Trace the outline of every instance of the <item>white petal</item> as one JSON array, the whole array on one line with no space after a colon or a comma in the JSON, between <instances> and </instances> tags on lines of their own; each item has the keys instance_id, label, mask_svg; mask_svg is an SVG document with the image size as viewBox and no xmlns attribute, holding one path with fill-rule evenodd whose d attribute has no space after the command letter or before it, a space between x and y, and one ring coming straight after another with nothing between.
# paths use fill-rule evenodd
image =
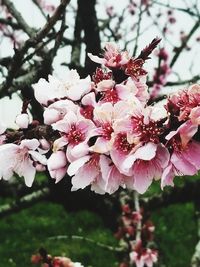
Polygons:
<instances>
[{"instance_id":1,"label":"white petal","mask_svg":"<svg viewBox=\"0 0 200 267\"><path fill-rule=\"evenodd\" d=\"M90 157L88 154L87 156L85 156L72 162L69 166L67 172L67 173L71 176L77 173L78 170L88 161L89 161Z\"/></svg>"}]
</instances>

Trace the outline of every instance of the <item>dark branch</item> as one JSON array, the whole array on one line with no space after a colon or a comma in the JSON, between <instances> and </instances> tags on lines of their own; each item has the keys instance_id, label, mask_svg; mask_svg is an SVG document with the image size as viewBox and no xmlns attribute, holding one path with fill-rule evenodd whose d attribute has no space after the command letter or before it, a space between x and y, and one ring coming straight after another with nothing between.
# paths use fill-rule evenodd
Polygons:
<instances>
[{"instance_id":1,"label":"dark branch","mask_svg":"<svg viewBox=\"0 0 200 267\"><path fill-rule=\"evenodd\" d=\"M176 51L174 55L174 56L171 61L170 66L172 68L176 62L184 48L186 47L190 39L193 35L199 28L200 24L200 20L198 20L194 25L189 33L186 37L182 42L181 46L177 48L176 47Z\"/></svg>"},{"instance_id":2,"label":"dark branch","mask_svg":"<svg viewBox=\"0 0 200 267\"><path fill-rule=\"evenodd\" d=\"M171 190L169 191L165 190L162 194L158 195L148 198L142 198L141 196L141 202L147 210L152 210L157 209L168 206L169 205L179 203L184 203L192 201L199 199L200 185L200 180L196 180L198 181L192 181L188 182L188 180L183 187L175 187Z\"/></svg>"},{"instance_id":3,"label":"dark branch","mask_svg":"<svg viewBox=\"0 0 200 267\"><path fill-rule=\"evenodd\" d=\"M48 21L41 30L32 37L25 42L21 49L17 50L15 48L15 54L12 61L7 78L3 85L2 85L0 89L0 93L6 95L7 91L7 90L12 84L13 79L16 77L18 71L22 65L24 56L27 52L29 48L37 46L46 36L59 19L70 0L62 0L61 4L58 6L54 13L49 19ZM3 0L6 1L8 0Z\"/></svg>"},{"instance_id":4,"label":"dark branch","mask_svg":"<svg viewBox=\"0 0 200 267\"><path fill-rule=\"evenodd\" d=\"M97 65L89 60L87 53L99 54L101 52L100 41L99 29L98 22L95 9L96 0L78 0L78 6L80 10L81 19L82 25L84 32L84 38L86 46L85 70L85 74L92 74L95 70Z\"/></svg>"},{"instance_id":5,"label":"dark branch","mask_svg":"<svg viewBox=\"0 0 200 267\"><path fill-rule=\"evenodd\" d=\"M18 24L23 31L28 34L29 37L32 37L34 35L35 31L35 30L28 25L21 15L20 11L19 13L18 11L15 7L13 3L9 0L2 0L2 4L6 6L8 10L16 20Z\"/></svg>"}]
</instances>

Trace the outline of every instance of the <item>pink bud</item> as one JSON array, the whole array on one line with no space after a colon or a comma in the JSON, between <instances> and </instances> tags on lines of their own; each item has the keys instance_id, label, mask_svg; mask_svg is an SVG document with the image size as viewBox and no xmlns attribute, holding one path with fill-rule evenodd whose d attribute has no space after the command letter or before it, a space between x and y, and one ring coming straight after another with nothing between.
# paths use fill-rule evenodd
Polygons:
<instances>
[{"instance_id":1,"label":"pink bud","mask_svg":"<svg viewBox=\"0 0 200 267\"><path fill-rule=\"evenodd\" d=\"M50 143L45 139L40 139L39 141L42 149L47 150L51 149L50 148Z\"/></svg>"},{"instance_id":2,"label":"pink bud","mask_svg":"<svg viewBox=\"0 0 200 267\"><path fill-rule=\"evenodd\" d=\"M15 121L18 126L23 129L24 127L24 129L28 128L29 122L29 118L28 114L25 113L21 114L17 115L17 116Z\"/></svg>"}]
</instances>

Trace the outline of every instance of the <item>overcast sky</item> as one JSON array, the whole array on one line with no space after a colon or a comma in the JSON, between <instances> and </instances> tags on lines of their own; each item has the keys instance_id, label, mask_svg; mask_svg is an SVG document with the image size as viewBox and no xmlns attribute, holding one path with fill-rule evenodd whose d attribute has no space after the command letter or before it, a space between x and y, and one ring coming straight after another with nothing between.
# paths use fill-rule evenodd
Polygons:
<instances>
[{"instance_id":1,"label":"overcast sky","mask_svg":"<svg viewBox=\"0 0 200 267\"><path fill-rule=\"evenodd\" d=\"M196 43L192 48L192 51L184 54L176 64L175 69L185 79L191 78L191 68L194 76L198 73L200 67L194 67L199 65L199 58L200 44ZM12 0L18 10L22 13L22 15L29 25L38 28L42 27L44 25L45 21L38 10L36 6L32 4L31 0ZM13 104L10 106L10 100L6 99L0 101L0 120L9 126L13 126L13 122L15 117L15 114L20 112L21 106L20 102L15 95ZM182 29L186 32L189 32L194 23L194 19L179 12L178 11L175 15L177 22L174 26L171 35L169 34L170 42L177 45L180 45L177 40L177 36ZM130 0L117 1L113 0L98 0L97 14L99 18L106 18L105 8L111 5L114 5L114 12L121 13L124 7ZM68 60L70 57L70 50L66 48L59 52L54 64L55 75L61 78L64 76L66 69L59 66L61 61L64 59ZM140 40L139 46L142 50L155 36L160 36L160 33L156 27L152 27L148 29ZM5 40L0 44L0 57L13 54L12 45ZM73 24L74 22L73 17L69 11L66 16L69 27L66 32L66 36L70 38L73 32ZM171 1L173 5L184 7L186 5L190 5L191 2L186 0ZM152 72L156 64L155 60L152 58L146 65L146 69ZM134 17L127 18L123 25L121 25L122 29L130 25L134 24ZM143 29L147 28L152 23L147 16L143 19L142 24ZM172 54L170 44L162 40L162 46L165 46L168 51ZM48 0L47 3L52 3L56 6L59 2L58 0ZM152 14L158 12L158 7L154 10L151 9ZM127 35L133 36L135 33L130 31ZM76 7L76 1L72 0L71 3ZM161 23L165 23L165 18L163 15L163 22L161 18ZM128 49L132 50L133 46L131 43ZM194 63L191 67L189 65L192 59ZM168 3L170 1L160 0L163 3ZM122 39L119 44L120 45L124 44ZM176 79L173 75L170 79ZM139 0L134 1L139 3ZM198 32L194 38L199 34Z\"/></svg>"}]
</instances>

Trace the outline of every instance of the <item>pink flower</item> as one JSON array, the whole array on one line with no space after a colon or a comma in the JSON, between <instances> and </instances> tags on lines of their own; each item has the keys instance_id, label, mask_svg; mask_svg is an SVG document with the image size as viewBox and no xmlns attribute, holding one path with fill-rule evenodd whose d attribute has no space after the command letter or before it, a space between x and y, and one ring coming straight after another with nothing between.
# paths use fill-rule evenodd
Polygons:
<instances>
[{"instance_id":1,"label":"pink flower","mask_svg":"<svg viewBox=\"0 0 200 267\"><path fill-rule=\"evenodd\" d=\"M192 123L195 125L200 125L200 108L199 106L194 108L193 108L190 113L189 118L190 118Z\"/></svg>"},{"instance_id":2,"label":"pink flower","mask_svg":"<svg viewBox=\"0 0 200 267\"><path fill-rule=\"evenodd\" d=\"M38 152L36 150L39 146L40 145L39 141L35 139L30 139L32 140L24 139L26 140L22 140L20 145L12 144L4 144L0 146L0 163L1 161L0 170L0 178L2 178L6 180L10 179L13 175L15 173L19 175L20 177L23 176L25 180L25 184L30 187L31 187L35 176L36 170L34 166L34 162L38 162L44 165L46 164L46 158Z\"/></svg>"},{"instance_id":3,"label":"pink flower","mask_svg":"<svg viewBox=\"0 0 200 267\"><path fill-rule=\"evenodd\" d=\"M110 103L104 103L99 106L96 106L94 110L94 117L93 119L97 127L93 132L93 134L97 136L97 139L95 143L90 149L92 151L99 153L106 153L110 151L112 147L113 140L112 138L114 130L113 129L113 123L117 120L122 118L126 116L127 110L127 106L124 102L120 101L113 105Z\"/></svg>"},{"instance_id":4,"label":"pink flower","mask_svg":"<svg viewBox=\"0 0 200 267\"><path fill-rule=\"evenodd\" d=\"M107 43L105 46L104 58L100 58L97 56L95 56L90 53L88 53L88 55L92 61L106 66L107 67L111 67L111 68L115 67L120 67L126 64L127 64L130 59L130 57L126 51L125 52L121 52L115 43Z\"/></svg>"},{"instance_id":5,"label":"pink flower","mask_svg":"<svg viewBox=\"0 0 200 267\"><path fill-rule=\"evenodd\" d=\"M179 121L184 121L191 117L193 123L197 124L196 116L198 116L198 109L195 109L193 112L192 111L193 109L198 107L200 102L200 85L196 84L190 86L187 90L183 90L181 91L177 94L175 94L169 98L167 105L167 109L170 113L175 115L178 116ZM192 114L190 115L191 111L192 113Z\"/></svg>"},{"instance_id":6,"label":"pink flower","mask_svg":"<svg viewBox=\"0 0 200 267\"><path fill-rule=\"evenodd\" d=\"M82 189L89 185L93 182L97 180L101 174L100 175L99 159L99 155L97 154L93 154L91 155L87 155L80 158L72 162L69 166L67 172L70 176L74 176L72 178L72 191L79 190L77 189Z\"/></svg>"},{"instance_id":7,"label":"pink flower","mask_svg":"<svg viewBox=\"0 0 200 267\"><path fill-rule=\"evenodd\" d=\"M54 142L54 150L58 150L62 147L67 145L67 157L69 161L73 161L75 158L80 157L86 154L87 154L89 147L87 143L92 136L92 131L95 127L95 126L91 120L86 119L82 117L80 117L70 110L63 119L53 124L52 126L54 130L58 130L61 133L62 137L58 139Z\"/></svg>"},{"instance_id":8,"label":"pink flower","mask_svg":"<svg viewBox=\"0 0 200 267\"><path fill-rule=\"evenodd\" d=\"M111 194L115 192L119 187L119 186L124 185L124 175L121 174L112 162L107 156L102 155L96 154L87 155L72 162L69 166L67 171L70 176L72 176L72 191L85 188L86 186L91 185L91 190L95 191L96 193L103 194L107 193Z\"/></svg>"},{"instance_id":9,"label":"pink flower","mask_svg":"<svg viewBox=\"0 0 200 267\"><path fill-rule=\"evenodd\" d=\"M114 124L114 130L117 131L126 132L129 143L133 143L136 145L145 142L145 143L150 142L156 143L156 144L160 143L160 137L163 132L164 128L162 123L160 123L160 121L164 115L163 112L162 108L154 107L148 107L144 108L140 102L135 100L132 104L132 108L130 108L130 114L128 117L124 117L124 119L120 120Z\"/></svg>"},{"instance_id":10,"label":"pink flower","mask_svg":"<svg viewBox=\"0 0 200 267\"><path fill-rule=\"evenodd\" d=\"M145 103L146 105L146 102L149 98L148 88L146 84L146 77L145 76L141 77L137 80L130 78L127 79L126 82L119 84L116 85L116 89L118 93L120 99L124 100L128 100L134 97L135 97L142 102L140 103Z\"/></svg>"},{"instance_id":11,"label":"pink flower","mask_svg":"<svg viewBox=\"0 0 200 267\"><path fill-rule=\"evenodd\" d=\"M48 125L50 125L60 120L62 120L67 113L67 112L72 111L76 113L78 109L78 106L73 103L72 101L66 99L64 100L56 101L56 102L48 106L48 108L46 108L43 114L44 118L44 123Z\"/></svg>"},{"instance_id":12,"label":"pink flower","mask_svg":"<svg viewBox=\"0 0 200 267\"><path fill-rule=\"evenodd\" d=\"M52 265L54 267L75 267L74 263L68 258L66 257L54 257Z\"/></svg>"},{"instance_id":13,"label":"pink flower","mask_svg":"<svg viewBox=\"0 0 200 267\"><path fill-rule=\"evenodd\" d=\"M63 177L64 177L67 171L67 160L65 152L61 151L57 151L53 153L52 153L50 157L47 161L47 166L51 177L55 179L57 184Z\"/></svg>"},{"instance_id":14,"label":"pink flower","mask_svg":"<svg viewBox=\"0 0 200 267\"><path fill-rule=\"evenodd\" d=\"M118 132L120 133L116 133L113 138L113 143L111 151L110 150L110 155L113 162L120 172L121 173L128 176L132 175L132 172L130 167L128 170L124 164L124 162L129 160L130 155L132 155L137 148L137 147L134 143L130 143L127 139L127 135L126 132Z\"/></svg>"},{"instance_id":15,"label":"pink flower","mask_svg":"<svg viewBox=\"0 0 200 267\"><path fill-rule=\"evenodd\" d=\"M154 179L160 179L162 175L163 171L167 166L169 161L170 156L168 150L162 145L157 145L150 142L140 147L134 153L125 160L123 164L123 168L129 172L132 168L133 178L127 181L127 187L133 188L141 194L145 192L151 184Z\"/></svg>"},{"instance_id":16,"label":"pink flower","mask_svg":"<svg viewBox=\"0 0 200 267\"><path fill-rule=\"evenodd\" d=\"M156 250L151 250L153 249L147 248L147 249L142 247L142 243L141 240L139 240L134 247L134 249L130 254L130 259L131 263L135 263L136 265L136 267L142 267L146 266L148 267L152 267L154 263L156 263L158 259L158 254Z\"/></svg>"},{"instance_id":17,"label":"pink flower","mask_svg":"<svg viewBox=\"0 0 200 267\"><path fill-rule=\"evenodd\" d=\"M142 76L146 75L148 73L141 67L143 67L144 61L141 59L135 59L131 58L127 63L126 67L125 68L125 73L130 76L134 79L137 80Z\"/></svg>"},{"instance_id":18,"label":"pink flower","mask_svg":"<svg viewBox=\"0 0 200 267\"><path fill-rule=\"evenodd\" d=\"M124 182L126 178L123 174L121 174L114 164L112 162L107 156L102 155L101 154L99 163L102 176L99 177L102 178L102 182L101 180L99 184L99 181L94 182L91 189L93 190L95 186L96 188L98 185L100 189L105 193L105 192L111 194L118 190L118 189L120 186L124 186Z\"/></svg>"},{"instance_id":19,"label":"pink flower","mask_svg":"<svg viewBox=\"0 0 200 267\"><path fill-rule=\"evenodd\" d=\"M80 98L91 90L91 80L89 76L88 77L84 79L80 79L80 78L76 70L69 70L64 81L61 81L54 77L50 75L49 76L49 82L43 79L40 79L39 82L33 85L36 100L41 104L46 105L48 105L49 101L54 101L63 98L68 98L74 101L80 100Z\"/></svg>"},{"instance_id":20,"label":"pink flower","mask_svg":"<svg viewBox=\"0 0 200 267\"><path fill-rule=\"evenodd\" d=\"M33 255L31 257L31 263L36 264L37 264L41 263L42 259L41 255L37 254Z\"/></svg>"},{"instance_id":21,"label":"pink flower","mask_svg":"<svg viewBox=\"0 0 200 267\"><path fill-rule=\"evenodd\" d=\"M162 176L161 183L162 189L166 185L173 185L173 179L175 175L193 175L197 173L200 168L200 143L196 141L192 140L192 138L197 131L198 130L198 126L192 124L191 121L187 121L179 127L176 131L173 131L167 135L166 139L168 140L167 146L172 150L169 164L164 171Z\"/></svg>"},{"instance_id":22,"label":"pink flower","mask_svg":"<svg viewBox=\"0 0 200 267\"><path fill-rule=\"evenodd\" d=\"M92 93L87 94L82 98L81 102L81 106L79 110L81 116L82 115L84 118L92 120L93 118L93 111L95 107L97 104L96 100L96 96L95 96L94 92L90 92Z\"/></svg>"}]
</instances>

